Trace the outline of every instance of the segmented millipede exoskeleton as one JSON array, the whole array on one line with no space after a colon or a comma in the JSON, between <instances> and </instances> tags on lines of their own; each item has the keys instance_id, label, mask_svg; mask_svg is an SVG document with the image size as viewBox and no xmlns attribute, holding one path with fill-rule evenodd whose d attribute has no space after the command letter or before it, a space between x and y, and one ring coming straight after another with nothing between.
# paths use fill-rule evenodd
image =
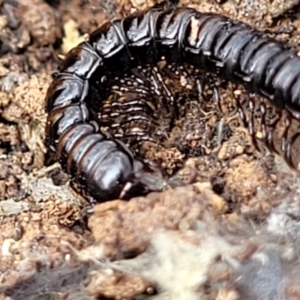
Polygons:
<instances>
[{"instance_id":1,"label":"segmented millipede exoskeleton","mask_svg":"<svg viewBox=\"0 0 300 300\"><path fill-rule=\"evenodd\" d=\"M190 8L171 8L155 7L147 11L137 13L120 20L106 23L90 34L89 40L80 44L67 55L48 91L46 98L46 109L49 114L46 131L46 142L50 150L54 152L66 172L72 175L88 194L98 201L108 200L117 197L125 198L141 187L143 191L160 190L164 183L159 174L154 173L150 166L140 160L120 141L101 132L97 123L97 111L103 99L103 94L113 78L120 76L129 70L142 66L150 65L162 59L169 63L186 63L200 69L211 71L228 80L244 84L249 91L265 97L278 108L286 109L295 115L300 111L300 59L294 51L245 24L217 14L203 13ZM292 140L285 146L290 147ZM174 108L170 103L170 110ZM290 153L284 149L283 153ZM264 115L262 103L262 115Z\"/></svg>"},{"instance_id":2,"label":"segmented millipede exoskeleton","mask_svg":"<svg viewBox=\"0 0 300 300\"><path fill-rule=\"evenodd\" d=\"M283 110L273 106L270 106L265 99L260 99L251 95L245 99L241 99L237 96L238 111L240 116L252 139L252 141L256 148L260 150L265 146L272 152L282 156L291 167L300 170L300 124L299 120L291 115L288 110Z\"/></svg>"},{"instance_id":3,"label":"segmented millipede exoskeleton","mask_svg":"<svg viewBox=\"0 0 300 300\"><path fill-rule=\"evenodd\" d=\"M188 157L211 154L218 143L216 136L216 125L219 121L229 110L222 101L224 109L216 109L220 101L218 95L227 85L226 81L218 79L214 74L207 74L190 66L178 64L170 64L160 60L157 64L149 66L141 66L126 73L121 77L113 80L108 96L102 102L98 109L97 118L103 132L107 132L115 138L119 138L142 159L146 158L158 166L165 177L170 177L180 168ZM222 140L226 139L224 134Z\"/></svg>"}]
</instances>

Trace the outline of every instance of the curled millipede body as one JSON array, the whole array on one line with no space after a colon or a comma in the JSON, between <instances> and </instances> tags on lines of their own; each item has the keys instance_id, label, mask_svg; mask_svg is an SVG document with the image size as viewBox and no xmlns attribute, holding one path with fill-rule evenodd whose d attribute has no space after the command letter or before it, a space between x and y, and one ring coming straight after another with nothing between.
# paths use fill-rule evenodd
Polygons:
<instances>
[{"instance_id":1,"label":"curled millipede body","mask_svg":"<svg viewBox=\"0 0 300 300\"><path fill-rule=\"evenodd\" d=\"M282 156L291 167L300 170L300 155L299 151L300 143L300 125L299 120L293 117L288 111L273 107L268 104L265 99L260 99L249 95L248 99L237 99L238 111L240 116L252 139L253 143L258 150L263 151L264 145L272 152Z\"/></svg>"},{"instance_id":2,"label":"curled millipede body","mask_svg":"<svg viewBox=\"0 0 300 300\"><path fill-rule=\"evenodd\" d=\"M72 175L88 194L99 202L118 197L125 198L138 191L160 190L165 183L159 171L137 157L127 146L117 139L101 131L99 121L105 123L105 106L99 116L99 108L103 103L107 89L111 87L113 79L121 76L130 70L136 70L140 66L152 65L163 59L169 64L188 64L198 69L213 72L225 79L244 84L247 89L266 98L279 109L285 109L296 116L300 109L300 60L294 51L245 24L217 14L202 13L190 8L171 8L155 7L147 11L134 14L120 20L106 23L90 34L88 41L82 43L68 53L48 91L46 98L46 110L49 114L46 131L46 143L49 149L54 152L66 172ZM155 122L155 115L149 102L135 99L122 105L121 110L130 112L132 116L128 121L137 122L149 119L148 125ZM298 136L285 133L286 141L282 151L285 156L289 156L291 145ZM173 116L177 114L176 101L169 90L165 89L170 101L167 106ZM264 130L265 139L268 143L271 130ZM251 131L251 121L241 114ZM265 121L264 104L260 104L260 110ZM140 134L140 138L151 139L144 133L145 127ZM139 134L134 127L129 130L135 137ZM138 85L135 90L143 94L144 85L139 89ZM135 116L134 109L145 112ZM286 123L287 133L292 125ZM156 78L156 82L164 83L160 78ZM268 145L278 152L276 147ZM121 105L111 100L112 104Z\"/></svg>"},{"instance_id":3,"label":"curled millipede body","mask_svg":"<svg viewBox=\"0 0 300 300\"><path fill-rule=\"evenodd\" d=\"M121 139L138 156L144 159L146 158L158 166L164 177L172 176L176 170L181 168L184 160L188 157L210 154L216 146L216 125L225 111L216 109L220 92L227 83L209 74L205 74L189 66L176 64L169 64L164 61L160 62L153 66L140 66L136 69L131 70L120 78L113 79L109 96L102 101L97 117L102 131L108 132L116 138ZM214 88L217 84L218 89Z\"/></svg>"}]
</instances>

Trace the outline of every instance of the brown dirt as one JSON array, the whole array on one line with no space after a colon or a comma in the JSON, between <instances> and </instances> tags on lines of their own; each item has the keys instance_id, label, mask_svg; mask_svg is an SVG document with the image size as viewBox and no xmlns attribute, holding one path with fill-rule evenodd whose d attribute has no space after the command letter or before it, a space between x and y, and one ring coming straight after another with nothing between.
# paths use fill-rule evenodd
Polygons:
<instances>
[{"instance_id":1,"label":"brown dirt","mask_svg":"<svg viewBox=\"0 0 300 300\"><path fill-rule=\"evenodd\" d=\"M188 159L172 180L183 182L184 186L125 201L117 200L97 205L93 209L68 187L68 177L61 172L58 165L45 166L44 128L46 117L44 110L45 94L60 58L82 40L85 34L93 30L105 20L126 15L131 11L151 6L155 1L122 1L78 0L47 1L39 0L0 0L0 220L1 224L0 245L0 299L216 299L220 300L255 299L300 299L299 249L300 235L300 209L299 175L287 167L281 158L255 148L247 131L238 120L238 114L224 114L220 127L222 136L224 125L232 131L232 135L217 146L216 156L202 156ZM276 38L299 48L300 20L298 1L238 0L222 1L193 1L192 6L204 11L218 12L242 20L267 32ZM229 85L221 92L223 111L229 112L234 105L233 94L237 92L247 94L242 88ZM207 119L213 125L216 119Z\"/></svg>"}]
</instances>

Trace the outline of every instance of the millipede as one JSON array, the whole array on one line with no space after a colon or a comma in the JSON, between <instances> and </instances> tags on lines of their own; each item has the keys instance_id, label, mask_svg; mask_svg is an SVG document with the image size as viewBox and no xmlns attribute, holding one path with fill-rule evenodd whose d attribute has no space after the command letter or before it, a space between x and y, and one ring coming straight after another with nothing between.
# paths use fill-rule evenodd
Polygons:
<instances>
[{"instance_id":1,"label":"millipede","mask_svg":"<svg viewBox=\"0 0 300 300\"><path fill-rule=\"evenodd\" d=\"M256 104L254 100L247 101L249 115L245 113L243 99L239 99L237 108L254 141L261 138L271 150L285 157L292 167L298 168L296 156L291 152L299 138L297 117L300 110L300 59L294 50L273 39L244 23L214 13L203 13L191 8L166 5L159 5L144 11L135 13L124 18L105 23L89 35L88 39L70 51L62 63L49 88L46 97L46 111L48 115L46 130L46 145L65 170L90 198L100 202L117 198L128 199L133 195L161 190L167 183L159 169L152 163L138 156L132 149L135 142L157 140L168 134L169 126L180 112L176 96L165 84L159 73L146 70L161 61L170 66L187 64L196 70L210 71L219 78L241 84L251 93L261 96L274 106L275 117L267 110L266 101ZM124 91L131 96L125 101L113 97L106 99L107 90ZM123 74L133 74L145 80L127 80L127 87L117 86L113 82L122 82ZM256 114L259 114L261 133L259 138L253 131ZM283 123L283 132L277 133L282 139L274 140L275 128L279 123ZM156 94L159 99L164 94L169 101L154 100L148 99L150 94ZM101 129L105 124L115 129L115 134L111 135ZM193 89L201 93L200 81L195 77ZM158 110L163 114L168 122L161 124L157 117ZM110 123L110 118L114 118L114 123ZM125 123L134 124L126 127ZM148 134L154 130L154 135Z\"/></svg>"}]
</instances>

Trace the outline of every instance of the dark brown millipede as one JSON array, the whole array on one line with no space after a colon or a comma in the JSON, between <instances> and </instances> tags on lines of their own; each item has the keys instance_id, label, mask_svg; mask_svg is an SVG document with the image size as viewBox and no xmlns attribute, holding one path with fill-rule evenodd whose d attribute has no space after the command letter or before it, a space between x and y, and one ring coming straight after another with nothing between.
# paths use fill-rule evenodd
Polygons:
<instances>
[{"instance_id":1,"label":"dark brown millipede","mask_svg":"<svg viewBox=\"0 0 300 300\"><path fill-rule=\"evenodd\" d=\"M296 115L300 110L300 59L295 52L244 23L230 19L224 16L210 13L202 13L194 9L182 7L166 8L159 6L142 12L138 12L123 19L106 23L90 34L89 40L80 44L68 53L49 89L46 98L46 110L49 114L46 131L46 143L66 172L74 178L95 201L103 201L119 197L126 198L135 193L161 190L165 183L159 173L149 164L137 158L133 152L122 142L101 131L97 119L97 108L101 102L101 95L113 78L120 76L129 70L136 69L141 65L151 65L162 59L169 63L186 63L197 68L214 72L224 79L243 84L250 91L266 98L280 110L284 109ZM282 145L285 156L289 159L291 144L299 135L289 136L285 134L286 140ZM134 102L132 107L128 106L126 109L139 109L143 111L151 108L142 103ZM245 115L241 114L251 132L251 118L246 120ZM260 108L263 119L265 115L263 103ZM268 141L269 131L264 130L265 140ZM142 94L144 87L139 90ZM132 130L132 134L139 134Z\"/></svg>"}]
</instances>

